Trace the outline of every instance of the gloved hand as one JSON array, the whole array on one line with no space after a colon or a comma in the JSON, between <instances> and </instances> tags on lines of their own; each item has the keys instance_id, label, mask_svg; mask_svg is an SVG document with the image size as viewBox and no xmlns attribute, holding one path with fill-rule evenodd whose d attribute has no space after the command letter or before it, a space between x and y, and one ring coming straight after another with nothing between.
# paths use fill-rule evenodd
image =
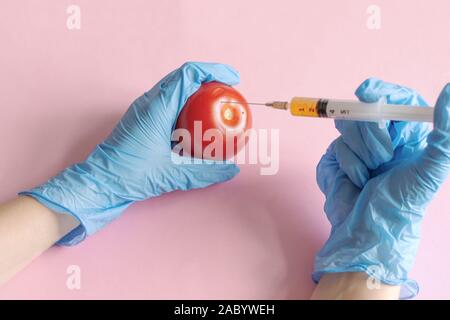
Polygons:
<instances>
[{"instance_id":1,"label":"gloved hand","mask_svg":"<svg viewBox=\"0 0 450 320\"><path fill-rule=\"evenodd\" d=\"M341 121L336 121L336 127L342 135L330 145L317 167L317 182L326 199L324 208L332 227L330 236L323 247L316 255L313 280L317 282L323 274L333 272L365 272L373 278L390 285L402 285L402 298L414 296L418 291L418 285L407 277L413 264L420 237L420 226L425 209L450 171L450 84L446 85L437 102L434 117L434 129L430 134L426 125L420 123L391 121L386 123L386 127L380 129L377 123ZM356 91L357 98L365 102L374 102L383 97L392 104L426 105L425 100L413 90L376 79L367 79Z\"/></svg>"},{"instance_id":2,"label":"gloved hand","mask_svg":"<svg viewBox=\"0 0 450 320\"><path fill-rule=\"evenodd\" d=\"M239 74L227 65L208 63L187 63L170 73L150 90L134 101L110 135L94 149L85 162L76 164L66 169L46 183L31 190L19 193L32 196L49 208L57 212L71 215L80 221L80 225L58 242L62 245L73 245L83 240L86 236L94 233L116 218L133 202L157 196L166 192L199 188L228 180L235 176L240 171L234 164L218 163L187 164L171 151L171 135L178 116L187 99L198 89L203 82L217 81L231 85L239 83Z\"/></svg>"}]
</instances>

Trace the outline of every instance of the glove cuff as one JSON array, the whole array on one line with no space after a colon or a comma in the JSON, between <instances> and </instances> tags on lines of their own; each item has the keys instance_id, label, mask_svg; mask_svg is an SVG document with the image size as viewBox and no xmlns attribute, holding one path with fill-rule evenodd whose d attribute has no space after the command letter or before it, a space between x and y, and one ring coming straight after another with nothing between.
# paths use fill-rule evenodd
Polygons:
<instances>
[{"instance_id":1,"label":"glove cuff","mask_svg":"<svg viewBox=\"0 0 450 320\"><path fill-rule=\"evenodd\" d=\"M42 204L57 213L68 214L76 218L81 224L57 242L58 245L70 246L75 245L84 240L88 236L96 232L119 216L133 201L116 195L98 178L90 173L91 169L89 164L83 163L81 164L76 164L64 170L59 174L44 184L33 189L20 192L19 195L25 195L33 197Z\"/></svg>"}]
</instances>

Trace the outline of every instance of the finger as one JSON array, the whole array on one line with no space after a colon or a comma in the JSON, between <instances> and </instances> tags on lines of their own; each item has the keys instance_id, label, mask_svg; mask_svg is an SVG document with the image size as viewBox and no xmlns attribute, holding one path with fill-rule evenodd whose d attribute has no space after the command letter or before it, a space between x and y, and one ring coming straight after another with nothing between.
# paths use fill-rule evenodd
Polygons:
<instances>
[{"instance_id":1,"label":"finger","mask_svg":"<svg viewBox=\"0 0 450 320\"><path fill-rule=\"evenodd\" d=\"M349 177L345 171L341 168L341 164L337 161L336 149L339 149L338 145L346 146L345 145L340 137L331 144L319 162L316 171L316 177L319 187L326 197L324 209L331 224L335 227L339 225L347 216L350 212L361 190ZM347 162L348 157L344 156L345 160L341 160L347 170L351 161ZM363 164L361 168L366 168Z\"/></svg>"},{"instance_id":2,"label":"finger","mask_svg":"<svg viewBox=\"0 0 450 320\"><path fill-rule=\"evenodd\" d=\"M450 83L443 88L437 101L434 113L434 126L433 130L429 135L427 140L428 145L417 163L417 182L425 185L430 191L436 191L448 175L450 170Z\"/></svg>"},{"instance_id":3,"label":"finger","mask_svg":"<svg viewBox=\"0 0 450 320\"><path fill-rule=\"evenodd\" d=\"M366 184L370 176L367 168L364 164L343 141L342 137L338 137L329 147L317 166L317 182L323 193L327 193L332 182L335 178L338 170L342 170L356 187L361 188Z\"/></svg>"},{"instance_id":4,"label":"finger","mask_svg":"<svg viewBox=\"0 0 450 320\"><path fill-rule=\"evenodd\" d=\"M353 184L359 188L363 188L365 184L366 184L370 177L368 169L358 156L349 148L342 138L337 139L334 149L335 149L336 160L339 164L339 168L345 173Z\"/></svg>"},{"instance_id":5,"label":"finger","mask_svg":"<svg viewBox=\"0 0 450 320\"><path fill-rule=\"evenodd\" d=\"M414 105L427 106L426 102L415 90L396 84L385 82L382 80L375 78L368 78L358 87L355 93L359 100L367 103L376 102L381 98L386 98L386 103L391 104Z\"/></svg>"},{"instance_id":6,"label":"finger","mask_svg":"<svg viewBox=\"0 0 450 320\"><path fill-rule=\"evenodd\" d=\"M239 83L240 79L239 73L233 67L223 64L215 63L189 62L184 64L179 68L162 80L159 86L161 97L165 101L167 106L171 111L176 112L175 117L176 118L187 100L191 95L197 91L203 82L217 81L231 86Z\"/></svg>"},{"instance_id":7,"label":"finger","mask_svg":"<svg viewBox=\"0 0 450 320\"><path fill-rule=\"evenodd\" d=\"M326 199L324 209L330 222L334 228L338 227L348 216L351 212L354 205L361 191L357 186L356 187L343 170L339 169L336 174L329 189L329 193L326 194Z\"/></svg>"},{"instance_id":8,"label":"finger","mask_svg":"<svg viewBox=\"0 0 450 320\"><path fill-rule=\"evenodd\" d=\"M172 173L172 177L176 184L173 189L182 190L186 190L190 189L203 188L213 184L224 182L229 180L236 176L241 171L235 164L217 161L203 161L200 163L195 163L191 158L179 156L178 154L172 152L172 164L170 172Z\"/></svg>"},{"instance_id":9,"label":"finger","mask_svg":"<svg viewBox=\"0 0 450 320\"><path fill-rule=\"evenodd\" d=\"M359 157L366 167L372 170L376 168L382 164L391 160L394 153L394 148L387 128L380 128L377 123L370 122L350 121L339 120L335 121L336 128L341 134L343 140L350 150Z\"/></svg>"},{"instance_id":10,"label":"finger","mask_svg":"<svg viewBox=\"0 0 450 320\"><path fill-rule=\"evenodd\" d=\"M337 173L339 169L339 165L336 159L334 148L335 140L327 149L326 153L322 156L316 168L316 181L319 187L323 194L327 195L329 192Z\"/></svg>"}]
</instances>

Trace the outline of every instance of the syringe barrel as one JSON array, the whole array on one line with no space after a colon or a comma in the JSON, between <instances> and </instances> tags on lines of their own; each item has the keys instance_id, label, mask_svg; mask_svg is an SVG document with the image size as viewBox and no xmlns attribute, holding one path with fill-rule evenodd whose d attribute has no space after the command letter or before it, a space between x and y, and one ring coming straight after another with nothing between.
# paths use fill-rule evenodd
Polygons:
<instances>
[{"instance_id":1,"label":"syringe barrel","mask_svg":"<svg viewBox=\"0 0 450 320\"><path fill-rule=\"evenodd\" d=\"M433 122L434 112L434 108L431 107L417 106L393 105L389 104L382 104L380 107L380 116L381 120L389 120L406 121L429 122Z\"/></svg>"},{"instance_id":2,"label":"syringe barrel","mask_svg":"<svg viewBox=\"0 0 450 320\"><path fill-rule=\"evenodd\" d=\"M367 103L351 100L325 99L296 97L291 100L289 108L292 115L297 116L320 117L347 120L364 121L375 121L386 120L407 121L432 122L434 108L417 106L393 105L385 104L381 102Z\"/></svg>"}]
</instances>

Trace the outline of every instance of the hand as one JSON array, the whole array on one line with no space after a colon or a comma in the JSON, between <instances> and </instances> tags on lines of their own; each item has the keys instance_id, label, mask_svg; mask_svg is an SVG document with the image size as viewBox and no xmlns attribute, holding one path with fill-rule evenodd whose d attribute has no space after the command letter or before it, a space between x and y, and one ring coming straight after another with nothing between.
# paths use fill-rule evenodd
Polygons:
<instances>
[{"instance_id":1,"label":"hand","mask_svg":"<svg viewBox=\"0 0 450 320\"><path fill-rule=\"evenodd\" d=\"M199 88L202 82L219 81L233 86L239 82L239 74L227 65L208 63L187 63L172 72L133 103L108 138L96 147L85 162L76 164L66 169L43 185L22 193L33 197L52 210L72 215L80 221L80 225L58 242L63 245L73 245L83 240L86 236L94 233L116 218L133 202L145 199L176 190L185 190L204 187L231 179L240 171L234 164L217 163L183 164L181 160L174 161L174 157L179 157L171 151L171 135L178 116L187 99Z\"/></svg>"},{"instance_id":2,"label":"hand","mask_svg":"<svg viewBox=\"0 0 450 320\"><path fill-rule=\"evenodd\" d=\"M335 272L364 272L386 284L393 285L403 285L413 296L418 292L418 285L407 277L413 264L419 240L419 230L425 209L450 171L450 83L443 90L437 102L434 117L434 128L431 134L423 123L389 121L384 129L380 129L377 123L336 121L336 126L341 134L330 146L320 161L317 168L317 180L320 188L326 197L324 209L332 226L331 234L324 247L317 253L313 278L317 282L323 274ZM383 97L387 98L387 103L395 104L426 105L424 99L413 90L376 79L368 79L355 91L358 98L365 102L374 102Z\"/></svg>"}]
</instances>

